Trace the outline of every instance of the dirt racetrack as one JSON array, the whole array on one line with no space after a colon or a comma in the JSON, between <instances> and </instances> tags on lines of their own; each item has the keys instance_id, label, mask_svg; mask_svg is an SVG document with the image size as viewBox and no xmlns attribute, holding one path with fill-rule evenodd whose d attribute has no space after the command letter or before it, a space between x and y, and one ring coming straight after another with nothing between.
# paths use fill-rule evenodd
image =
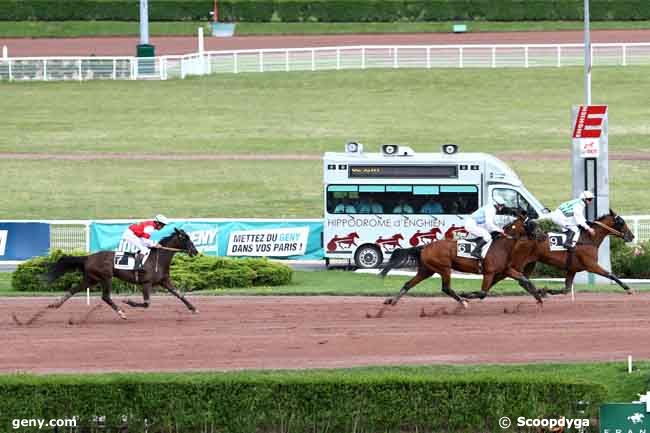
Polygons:
<instances>
[{"instance_id":1,"label":"dirt racetrack","mask_svg":"<svg viewBox=\"0 0 650 433\"><path fill-rule=\"evenodd\" d=\"M0 300L0 372L55 372L146 371L210 370L331 367L346 367L362 365L615 360L624 361L629 353L636 359L650 358L650 345L644 343L650 330L650 294L627 296L623 294L579 294L575 305L566 296L547 300L543 312L538 312L530 297L497 297L472 303L470 309L453 315L454 302L444 298L406 298L396 307L391 307L382 318L367 318L365 313L375 313L383 299L366 297L192 297L201 314L192 316L177 300L157 296L149 310L127 310L128 321L121 320L106 306L91 308L101 301L91 298L91 307L87 307L84 298L75 298L59 310L51 310L30 326L14 324L10 314L14 311L23 322L52 300L45 298L4 298ZM93 312L84 322L83 317L92 308ZM430 315L421 318L422 308Z\"/></svg>"}]
</instances>

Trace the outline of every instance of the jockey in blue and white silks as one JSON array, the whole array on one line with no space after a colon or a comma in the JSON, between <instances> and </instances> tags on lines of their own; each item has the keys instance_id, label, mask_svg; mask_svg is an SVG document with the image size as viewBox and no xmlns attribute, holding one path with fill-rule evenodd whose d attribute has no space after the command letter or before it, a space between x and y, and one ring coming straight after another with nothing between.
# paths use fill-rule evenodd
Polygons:
<instances>
[{"instance_id":1,"label":"jockey in blue and white silks","mask_svg":"<svg viewBox=\"0 0 650 433\"><path fill-rule=\"evenodd\" d=\"M538 219L550 219L556 224L562 227L563 230L567 231L567 237L564 246L568 249L573 249L579 237L579 227L583 227L586 230L593 236L595 232L586 222L585 215L585 206L593 201L594 195L589 191L583 191L578 198L562 203L557 209L550 213L542 216Z\"/></svg>"},{"instance_id":2,"label":"jockey in blue and white silks","mask_svg":"<svg viewBox=\"0 0 650 433\"><path fill-rule=\"evenodd\" d=\"M500 233L505 234L502 228L496 224L495 218L498 212L500 212L506 207L501 197L495 197L492 202L478 209L468 217L465 223L465 228L469 234L479 237L476 248L470 253L477 258L482 258L481 252L484 246L486 246L485 251L489 250L489 246L492 241L491 232L495 231Z\"/></svg>"}]
</instances>

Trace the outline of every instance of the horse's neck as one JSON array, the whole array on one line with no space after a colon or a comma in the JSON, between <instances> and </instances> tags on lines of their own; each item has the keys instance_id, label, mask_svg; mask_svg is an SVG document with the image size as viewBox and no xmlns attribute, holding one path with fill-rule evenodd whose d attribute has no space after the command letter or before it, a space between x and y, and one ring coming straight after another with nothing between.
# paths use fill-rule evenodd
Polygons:
<instances>
[{"instance_id":1,"label":"horse's neck","mask_svg":"<svg viewBox=\"0 0 650 433\"><path fill-rule=\"evenodd\" d=\"M163 250L161 249L157 249L159 265L161 267L169 266L170 265L172 260L175 253L174 251Z\"/></svg>"},{"instance_id":2,"label":"horse's neck","mask_svg":"<svg viewBox=\"0 0 650 433\"><path fill-rule=\"evenodd\" d=\"M595 234L593 238L585 231L583 231L583 235L584 239L590 242L599 247L606 237L611 233L606 229L598 224L595 224L591 227L595 229Z\"/></svg>"}]
</instances>

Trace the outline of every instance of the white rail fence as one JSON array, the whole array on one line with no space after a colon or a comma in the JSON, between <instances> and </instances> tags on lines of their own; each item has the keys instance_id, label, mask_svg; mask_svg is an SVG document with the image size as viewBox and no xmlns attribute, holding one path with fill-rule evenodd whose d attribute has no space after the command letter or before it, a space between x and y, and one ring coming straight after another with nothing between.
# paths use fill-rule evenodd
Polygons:
<instances>
[{"instance_id":1,"label":"white rail fence","mask_svg":"<svg viewBox=\"0 0 650 433\"><path fill-rule=\"evenodd\" d=\"M51 248L66 251L76 250L89 251L90 240L89 237L89 231L90 221L79 220L81 221L48 221L51 225L50 235L51 239ZM628 226L635 236L634 243L650 240L650 215L623 216Z\"/></svg>"},{"instance_id":2,"label":"white rail fence","mask_svg":"<svg viewBox=\"0 0 650 433\"><path fill-rule=\"evenodd\" d=\"M189 75L283 71L314 71L384 68L515 68L583 66L583 44L563 44L551 45L535 44L531 45L448 45L352 46L224 51L214 51L178 56L164 56L152 58L118 57L64 57L0 58L0 80L18 81L41 80L73 80L78 81L100 79L123 80L184 78ZM627 66L650 65L650 43L592 44L593 66Z\"/></svg>"}]
</instances>

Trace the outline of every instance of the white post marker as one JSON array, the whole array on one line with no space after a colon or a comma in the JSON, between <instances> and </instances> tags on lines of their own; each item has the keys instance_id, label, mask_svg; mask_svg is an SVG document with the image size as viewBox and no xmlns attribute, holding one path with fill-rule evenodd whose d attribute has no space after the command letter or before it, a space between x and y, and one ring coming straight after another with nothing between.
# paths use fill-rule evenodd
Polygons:
<instances>
[{"instance_id":1,"label":"white post marker","mask_svg":"<svg viewBox=\"0 0 650 433\"><path fill-rule=\"evenodd\" d=\"M628 355L628 373L631 374L633 369L632 366L632 355Z\"/></svg>"},{"instance_id":2,"label":"white post marker","mask_svg":"<svg viewBox=\"0 0 650 433\"><path fill-rule=\"evenodd\" d=\"M6 45L4 45L3 48L2 52L3 56L4 59L8 58L8 49Z\"/></svg>"},{"instance_id":3,"label":"white post marker","mask_svg":"<svg viewBox=\"0 0 650 433\"><path fill-rule=\"evenodd\" d=\"M89 307L90 304L90 290L91 289L87 288L86 298L86 302Z\"/></svg>"},{"instance_id":4,"label":"white post marker","mask_svg":"<svg viewBox=\"0 0 650 433\"><path fill-rule=\"evenodd\" d=\"M200 61L201 69L201 75L205 75L206 73L206 64L204 54L204 35L203 28L199 26L198 31L198 52Z\"/></svg>"},{"instance_id":5,"label":"white post marker","mask_svg":"<svg viewBox=\"0 0 650 433\"><path fill-rule=\"evenodd\" d=\"M571 291L571 299L572 303L575 303L575 292L574 285L572 282Z\"/></svg>"}]
</instances>

